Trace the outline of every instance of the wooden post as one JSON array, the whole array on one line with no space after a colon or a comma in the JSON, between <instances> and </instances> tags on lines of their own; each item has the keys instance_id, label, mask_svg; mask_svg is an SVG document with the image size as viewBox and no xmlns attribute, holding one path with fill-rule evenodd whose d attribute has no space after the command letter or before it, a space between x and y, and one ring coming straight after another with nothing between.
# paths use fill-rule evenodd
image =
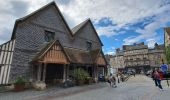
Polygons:
<instances>
[{"instance_id":1,"label":"wooden post","mask_svg":"<svg viewBox=\"0 0 170 100\"><path fill-rule=\"evenodd\" d=\"M66 80L66 64L64 64L63 73L63 82L67 81Z\"/></svg>"},{"instance_id":2,"label":"wooden post","mask_svg":"<svg viewBox=\"0 0 170 100\"><path fill-rule=\"evenodd\" d=\"M66 80L69 79L69 65L67 65L66 68Z\"/></svg>"},{"instance_id":3,"label":"wooden post","mask_svg":"<svg viewBox=\"0 0 170 100\"><path fill-rule=\"evenodd\" d=\"M38 71L37 77L38 81L41 81L41 71L42 67L41 64L42 66L41 62L38 66L38 70L37 73Z\"/></svg>"},{"instance_id":4,"label":"wooden post","mask_svg":"<svg viewBox=\"0 0 170 100\"><path fill-rule=\"evenodd\" d=\"M44 64L43 73L43 82L45 82L46 74L46 64Z\"/></svg>"},{"instance_id":5,"label":"wooden post","mask_svg":"<svg viewBox=\"0 0 170 100\"><path fill-rule=\"evenodd\" d=\"M98 69L97 71L98 67L97 69L98 65L96 64L94 67L94 78L96 83L98 80Z\"/></svg>"},{"instance_id":6,"label":"wooden post","mask_svg":"<svg viewBox=\"0 0 170 100\"><path fill-rule=\"evenodd\" d=\"M92 73L93 71L92 75L93 79L95 79L95 75L96 71L95 73L96 70L95 69L96 65L94 64L92 68Z\"/></svg>"}]
</instances>

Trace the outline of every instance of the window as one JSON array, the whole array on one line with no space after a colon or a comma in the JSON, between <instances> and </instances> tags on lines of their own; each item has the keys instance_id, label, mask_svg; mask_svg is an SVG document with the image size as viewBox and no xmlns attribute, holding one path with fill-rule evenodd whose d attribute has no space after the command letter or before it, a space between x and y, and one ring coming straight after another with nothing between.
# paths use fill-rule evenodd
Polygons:
<instances>
[{"instance_id":1,"label":"window","mask_svg":"<svg viewBox=\"0 0 170 100\"><path fill-rule=\"evenodd\" d=\"M45 37L44 38L46 42L48 42L52 40L54 40L55 34L54 32L46 31L45 32Z\"/></svg>"},{"instance_id":2,"label":"window","mask_svg":"<svg viewBox=\"0 0 170 100\"><path fill-rule=\"evenodd\" d=\"M144 57L143 59L146 60L148 58Z\"/></svg>"},{"instance_id":3,"label":"window","mask_svg":"<svg viewBox=\"0 0 170 100\"><path fill-rule=\"evenodd\" d=\"M91 50L92 48L92 43L90 42L86 42L87 44L87 50Z\"/></svg>"}]
</instances>

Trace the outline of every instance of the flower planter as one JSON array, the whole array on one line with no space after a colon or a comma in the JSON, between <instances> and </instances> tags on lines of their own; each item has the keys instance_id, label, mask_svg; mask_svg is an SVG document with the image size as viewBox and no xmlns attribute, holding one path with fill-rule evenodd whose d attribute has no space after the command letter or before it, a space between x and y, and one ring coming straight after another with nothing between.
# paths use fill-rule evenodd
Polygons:
<instances>
[{"instance_id":1,"label":"flower planter","mask_svg":"<svg viewBox=\"0 0 170 100\"><path fill-rule=\"evenodd\" d=\"M25 83L26 83L24 79L22 77L18 77L15 82L14 85L14 90L18 92L21 91L23 91L25 88Z\"/></svg>"},{"instance_id":2,"label":"flower planter","mask_svg":"<svg viewBox=\"0 0 170 100\"><path fill-rule=\"evenodd\" d=\"M17 92L24 91L25 87L25 85L14 85L14 90Z\"/></svg>"},{"instance_id":3,"label":"flower planter","mask_svg":"<svg viewBox=\"0 0 170 100\"><path fill-rule=\"evenodd\" d=\"M84 80L78 80L76 81L77 85L84 85Z\"/></svg>"}]
</instances>

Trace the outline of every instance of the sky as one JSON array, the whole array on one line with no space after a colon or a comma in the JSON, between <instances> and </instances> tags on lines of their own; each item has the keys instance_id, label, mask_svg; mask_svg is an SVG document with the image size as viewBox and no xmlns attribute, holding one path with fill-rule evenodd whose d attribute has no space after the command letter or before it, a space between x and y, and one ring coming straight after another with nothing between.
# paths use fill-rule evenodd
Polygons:
<instances>
[{"instance_id":1,"label":"sky","mask_svg":"<svg viewBox=\"0 0 170 100\"><path fill-rule=\"evenodd\" d=\"M4 0L0 0L0 44L1 44L10 40L15 20L23 17L27 15L52 1L55 1L60 10L64 16L70 28L72 28L83 21L90 17L96 29L98 34L104 45L103 50L105 54L115 54L115 49L120 48L124 45L130 45L136 43L145 42L151 49L155 43L162 44L164 43L164 27L170 27L170 0Z\"/></svg>"}]
</instances>

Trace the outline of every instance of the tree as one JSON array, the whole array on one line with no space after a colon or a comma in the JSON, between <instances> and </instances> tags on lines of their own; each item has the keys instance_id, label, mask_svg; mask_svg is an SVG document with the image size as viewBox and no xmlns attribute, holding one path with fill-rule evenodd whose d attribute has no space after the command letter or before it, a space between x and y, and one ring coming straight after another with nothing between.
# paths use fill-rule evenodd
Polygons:
<instances>
[{"instance_id":1,"label":"tree","mask_svg":"<svg viewBox=\"0 0 170 100\"><path fill-rule=\"evenodd\" d=\"M168 64L170 64L170 47L166 47L165 49L166 59Z\"/></svg>"}]
</instances>

